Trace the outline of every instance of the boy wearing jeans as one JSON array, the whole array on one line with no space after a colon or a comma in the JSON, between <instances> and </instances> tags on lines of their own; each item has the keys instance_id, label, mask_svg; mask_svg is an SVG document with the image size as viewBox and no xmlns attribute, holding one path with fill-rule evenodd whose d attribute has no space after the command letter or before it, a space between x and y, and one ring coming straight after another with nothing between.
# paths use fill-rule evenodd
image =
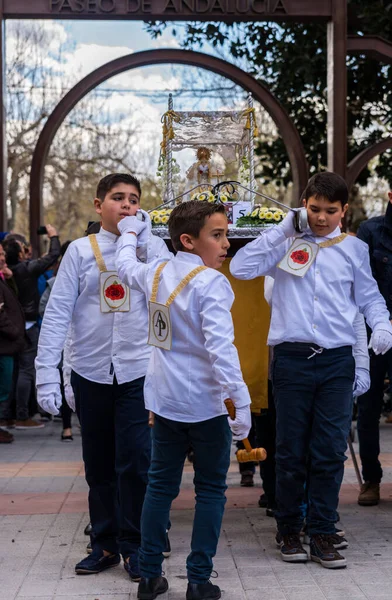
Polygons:
<instances>
[{"instance_id":1,"label":"boy wearing jeans","mask_svg":"<svg viewBox=\"0 0 392 600\"><path fill-rule=\"evenodd\" d=\"M367 245L354 237L340 233L339 225L347 209L348 191L345 181L335 173L325 172L310 178L303 196L310 228L299 235L294 228L293 213L289 213L281 224L270 229L240 250L230 264L231 273L241 280L270 274L275 280L271 304L272 310L268 344L274 347L272 375L277 416L276 485L278 543L281 549L282 559L288 562L304 562L308 557L298 538L303 524L301 506L308 472L308 507L307 526L310 537L310 558L328 568L345 567L346 561L333 546L332 539L352 412L353 388L355 384L355 366L352 349L357 339L353 325L358 310L363 313L373 332L370 344L376 354L384 354L392 345L392 330L386 305L371 274Z\"/></svg>"},{"instance_id":2,"label":"boy wearing jeans","mask_svg":"<svg viewBox=\"0 0 392 600\"><path fill-rule=\"evenodd\" d=\"M155 414L155 424L152 430L152 459L142 517L142 541L139 557L142 578L138 592L138 600L151 600L168 589L167 580L161 575L162 553L171 504L179 492L184 461L190 444L194 451L196 506L190 553L187 559L188 588L187 600L216 599L220 597L220 589L209 581L218 542L225 503L226 477L230 461L231 430L242 439L247 436L251 423L249 391L243 380L237 352L233 342L233 326L230 311L234 298L231 287L226 277L218 272L226 257L229 244L227 237L228 226L224 206L197 201L189 201L176 207L171 214L168 225L173 247L178 253L169 263L142 265L136 262L136 247L142 241L147 225L130 216L117 226L122 233L118 247L116 264L120 277L134 290L143 291L150 303L150 342L154 344L145 383L145 406ZM227 411L224 400L232 398L236 408L236 419L228 422Z\"/></svg>"}]
</instances>

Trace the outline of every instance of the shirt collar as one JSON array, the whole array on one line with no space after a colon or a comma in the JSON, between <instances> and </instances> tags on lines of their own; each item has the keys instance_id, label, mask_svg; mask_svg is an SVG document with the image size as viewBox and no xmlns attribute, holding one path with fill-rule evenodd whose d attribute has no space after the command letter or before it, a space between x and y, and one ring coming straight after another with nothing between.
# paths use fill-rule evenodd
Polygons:
<instances>
[{"instance_id":1,"label":"shirt collar","mask_svg":"<svg viewBox=\"0 0 392 600\"><path fill-rule=\"evenodd\" d=\"M187 252L182 251L178 251L176 255L174 260L180 261L182 262L186 262L198 265L204 265L204 264L201 258L197 255Z\"/></svg>"},{"instance_id":2,"label":"shirt collar","mask_svg":"<svg viewBox=\"0 0 392 600\"><path fill-rule=\"evenodd\" d=\"M337 226L334 231L331 232L325 236L318 236L313 234L313 231L310 235L309 233L309 237L311 237L317 241L319 240L322 241L328 239L332 239L340 235L341 233L340 227Z\"/></svg>"},{"instance_id":3,"label":"shirt collar","mask_svg":"<svg viewBox=\"0 0 392 600\"><path fill-rule=\"evenodd\" d=\"M99 239L103 239L107 241L111 241L116 243L119 237L119 235L114 234L106 230L101 226L99 233L95 235L97 235Z\"/></svg>"}]
</instances>

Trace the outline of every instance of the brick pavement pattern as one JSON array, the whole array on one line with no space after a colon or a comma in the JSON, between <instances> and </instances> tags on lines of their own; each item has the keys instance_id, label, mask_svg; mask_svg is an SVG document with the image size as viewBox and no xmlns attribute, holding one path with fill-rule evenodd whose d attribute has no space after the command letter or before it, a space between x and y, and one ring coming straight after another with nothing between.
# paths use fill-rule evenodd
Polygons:
<instances>
[{"instance_id":1,"label":"brick pavement pattern","mask_svg":"<svg viewBox=\"0 0 392 600\"><path fill-rule=\"evenodd\" d=\"M61 423L55 422L36 432L16 431L14 444L0 446L0 600L31 599L52 600L136 600L137 585L132 583L121 566L97 575L82 577L74 575L74 564L85 555L86 537L82 532L88 521L87 508L87 487L84 480L80 438L75 427L74 443L66 444L60 441ZM358 487L351 459L347 461L339 508L342 526L346 531L350 547L342 552L348 559L347 570L329 571L314 563L292 565L282 562L274 544L275 522L256 506L261 489L259 479L255 476L255 488L239 488L238 467L233 459L230 470L227 508L217 556L214 563L219 576L216 582L221 586L223 600L330 600L392 599L392 425L382 424L381 429L382 439L384 478L381 490L382 500L378 507L359 507L356 502ZM171 589L162 596L162 600L185 600L186 580L185 560L188 553L193 514L192 465L186 464L180 495L173 504L171 539L173 555L163 564Z\"/></svg>"}]
</instances>

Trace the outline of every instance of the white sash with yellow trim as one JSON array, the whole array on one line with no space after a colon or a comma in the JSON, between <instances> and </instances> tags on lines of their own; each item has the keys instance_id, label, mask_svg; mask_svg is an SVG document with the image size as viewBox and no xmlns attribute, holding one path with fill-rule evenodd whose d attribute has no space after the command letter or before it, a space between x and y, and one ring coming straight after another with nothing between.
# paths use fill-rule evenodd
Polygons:
<instances>
[{"instance_id":1,"label":"white sash with yellow trim","mask_svg":"<svg viewBox=\"0 0 392 600\"><path fill-rule=\"evenodd\" d=\"M168 262L164 262L159 265L154 276L151 297L149 303L149 329L148 344L158 347L165 350L171 350L172 342L172 327L170 315L170 306L181 291L196 275L207 268L206 266L199 266L193 270L185 277L181 281L170 295L166 303L162 304L156 301L158 292L159 280L161 273Z\"/></svg>"},{"instance_id":2,"label":"white sash with yellow trim","mask_svg":"<svg viewBox=\"0 0 392 600\"><path fill-rule=\"evenodd\" d=\"M346 232L340 235L325 241L318 244L305 240L302 238L297 238L290 247L288 251L277 266L280 269L299 277L303 277L305 275L316 258L319 249L333 246L343 241L347 236Z\"/></svg>"},{"instance_id":3,"label":"white sash with yellow trim","mask_svg":"<svg viewBox=\"0 0 392 600\"><path fill-rule=\"evenodd\" d=\"M116 271L107 270L103 257L96 238L95 233L88 236L100 273L100 308L102 313L119 312L129 312L130 308L130 289L120 281Z\"/></svg>"}]
</instances>

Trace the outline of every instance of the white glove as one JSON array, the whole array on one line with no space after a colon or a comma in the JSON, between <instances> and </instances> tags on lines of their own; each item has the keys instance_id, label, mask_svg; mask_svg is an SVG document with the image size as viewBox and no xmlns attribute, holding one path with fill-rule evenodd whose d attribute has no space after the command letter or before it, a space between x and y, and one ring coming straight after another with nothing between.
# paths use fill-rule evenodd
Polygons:
<instances>
[{"instance_id":1,"label":"white glove","mask_svg":"<svg viewBox=\"0 0 392 600\"><path fill-rule=\"evenodd\" d=\"M148 222L139 220L136 216L127 216L122 219L117 225L118 230L122 234L128 233L132 233L136 234L137 238L137 246L147 244L149 236Z\"/></svg>"},{"instance_id":2,"label":"white glove","mask_svg":"<svg viewBox=\"0 0 392 600\"><path fill-rule=\"evenodd\" d=\"M353 390L353 395L356 397L361 396L369 390L371 381L370 380L370 374L368 370L361 367L355 368L355 380Z\"/></svg>"},{"instance_id":3,"label":"white glove","mask_svg":"<svg viewBox=\"0 0 392 600\"><path fill-rule=\"evenodd\" d=\"M44 411L50 414L54 415L58 415L62 402L62 397L59 383L49 383L45 384L41 384L37 386L37 399L38 403Z\"/></svg>"},{"instance_id":4,"label":"white glove","mask_svg":"<svg viewBox=\"0 0 392 600\"><path fill-rule=\"evenodd\" d=\"M72 386L70 383L65 383L64 386L64 393L66 401L69 407L70 407L73 412L76 412L75 403L75 398Z\"/></svg>"},{"instance_id":5,"label":"white glove","mask_svg":"<svg viewBox=\"0 0 392 600\"><path fill-rule=\"evenodd\" d=\"M247 437L251 428L251 416L250 407L251 406L247 405L242 407L236 407L236 413L234 421L228 416L228 422L231 430L233 434L233 439L243 440Z\"/></svg>"},{"instance_id":6,"label":"white glove","mask_svg":"<svg viewBox=\"0 0 392 600\"><path fill-rule=\"evenodd\" d=\"M381 327L377 327L373 332L371 336L370 341L368 348L373 350L376 355L382 354L383 356L392 346L392 328L388 329L387 325Z\"/></svg>"},{"instance_id":7,"label":"white glove","mask_svg":"<svg viewBox=\"0 0 392 600\"><path fill-rule=\"evenodd\" d=\"M286 237L287 238L294 237L298 235L298 233L295 229L294 222L294 212L290 210L289 210L286 216L283 220L279 225L279 226L283 231Z\"/></svg>"}]
</instances>

